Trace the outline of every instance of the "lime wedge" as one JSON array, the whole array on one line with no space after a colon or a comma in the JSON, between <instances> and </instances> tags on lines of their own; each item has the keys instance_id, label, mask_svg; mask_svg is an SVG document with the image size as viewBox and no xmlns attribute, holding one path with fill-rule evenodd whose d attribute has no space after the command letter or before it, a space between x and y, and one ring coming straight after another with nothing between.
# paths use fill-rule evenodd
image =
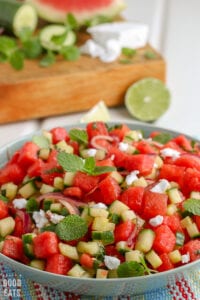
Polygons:
<instances>
[{"instance_id":1,"label":"lime wedge","mask_svg":"<svg viewBox=\"0 0 200 300\"><path fill-rule=\"evenodd\" d=\"M82 123L86 123L96 121L102 121L106 122L110 121L111 117L110 116L109 111L104 101L100 101L93 107L81 118L80 122Z\"/></svg>"},{"instance_id":2,"label":"lime wedge","mask_svg":"<svg viewBox=\"0 0 200 300\"><path fill-rule=\"evenodd\" d=\"M169 107L170 103L170 93L168 89L162 81L158 79L154 78L145 78L138 81L129 87L125 95L125 105L127 109L131 115L139 120L148 122L155 121L165 113Z\"/></svg>"}]
</instances>

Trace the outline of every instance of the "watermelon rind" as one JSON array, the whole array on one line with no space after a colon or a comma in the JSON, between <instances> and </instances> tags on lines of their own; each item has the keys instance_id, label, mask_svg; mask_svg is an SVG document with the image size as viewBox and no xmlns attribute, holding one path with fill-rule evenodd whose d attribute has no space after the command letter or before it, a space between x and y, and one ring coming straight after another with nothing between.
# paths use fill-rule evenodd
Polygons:
<instances>
[{"instance_id":1,"label":"watermelon rind","mask_svg":"<svg viewBox=\"0 0 200 300\"><path fill-rule=\"evenodd\" d=\"M74 16L80 25L86 24L85 23L85 22L99 16L103 16L109 18L113 18L118 15L119 15L122 10L126 7L124 0L113 0L111 4L108 6L98 8L91 11L86 9L87 10L75 11L71 12ZM66 16L69 11L64 11L43 3L39 0L27 0L25 1L29 3L33 6L34 6L37 11L40 18L49 22L56 23L65 23L66 19Z\"/></svg>"}]
</instances>

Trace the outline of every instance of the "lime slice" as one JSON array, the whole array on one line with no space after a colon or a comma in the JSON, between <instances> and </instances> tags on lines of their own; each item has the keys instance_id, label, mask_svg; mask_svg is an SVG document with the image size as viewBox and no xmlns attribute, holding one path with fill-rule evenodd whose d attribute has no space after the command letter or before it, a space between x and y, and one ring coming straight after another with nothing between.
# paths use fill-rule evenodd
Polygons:
<instances>
[{"instance_id":1,"label":"lime slice","mask_svg":"<svg viewBox=\"0 0 200 300\"><path fill-rule=\"evenodd\" d=\"M138 81L129 87L125 95L125 105L127 109L131 115L139 120L149 122L156 120L164 114L169 107L170 103L170 93L168 89L162 81L154 78L145 78Z\"/></svg>"},{"instance_id":2,"label":"lime slice","mask_svg":"<svg viewBox=\"0 0 200 300\"><path fill-rule=\"evenodd\" d=\"M111 118L110 117L109 111L107 107L104 102L105 101L100 101L93 107L81 118L80 122L82 123L86 123L96 121L102 121L106 122L110 121Z\"/></svg>"}]
</instances>

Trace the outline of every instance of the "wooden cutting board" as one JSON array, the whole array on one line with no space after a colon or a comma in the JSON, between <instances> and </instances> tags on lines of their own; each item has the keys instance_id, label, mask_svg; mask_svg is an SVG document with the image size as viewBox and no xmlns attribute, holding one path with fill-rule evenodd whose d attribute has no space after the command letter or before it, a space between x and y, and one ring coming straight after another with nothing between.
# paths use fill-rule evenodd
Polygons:
<instances>
[{"instance_id":1,"label":"wooden cutting board","mask_svg":"<svg viewBox=\"0 0 200 300\"><path fill-rule=\"evenodd\" d=\"M136 55L127 63L120 62L125 57L121 57L113 63L102 63L99 59L95 59L87 56L81 56L79 60L72 62L64 61L60 58L53 66L46 68L39 67L38 61L26 61L24 69L20 71L15 71L8 63L0 64L0 124L16 121L32 119L71 113L89 109L102 99L110 107L122 105L124 100L124 95L127 89L131 84L140 79L146 77L155 77L165 81L166 65L164 59L151 46L147 46L138 50ZM153 52L157 56L153 59L147 59L144 54L148 51Z\"/></svg>"}]
</instances>

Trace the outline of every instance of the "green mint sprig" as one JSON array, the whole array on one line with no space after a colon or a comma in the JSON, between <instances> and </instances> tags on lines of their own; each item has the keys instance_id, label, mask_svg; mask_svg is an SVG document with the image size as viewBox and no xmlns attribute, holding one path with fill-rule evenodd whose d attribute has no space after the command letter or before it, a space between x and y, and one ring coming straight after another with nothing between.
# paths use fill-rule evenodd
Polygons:
<instances>
[{"instance_id":1,"label":"green mint sprig","mask_svg":"<svg viewBox=\"0 0 200 300\"><path fill-rule=\"evenodd\" d=\"M183 206L185 210L186 211L194 215L200 216L200 200L198 199L189 198L189 200L188 198L185 202L184 200Z\"/></svg>"},{"instance_id":2,"label":"green mint sprig","mask_svg":"<svg viewBox=\"0 0 200 300\"><path fill-rule=\"evenodd\" d=\"M172 139L172 135L168 133L159 133L159 134L154 136L152 139L154 141L158 142L162 144L166 144L168 142Z\"/></svg>"},{"instance_id":3,"label":"green mint sprig","mask_svg":"<svg viewBox=\"0 0 200 300\"><path fill-rule=\"evenodd\" d=\"M82 143L87 144L88 142L88 136L86 130L82 130L74 128L75 129L71 129L69 132L70 139L71 139L78 142L78 143Z\"/></svg>"},{"instance_id":4,"label":"green mint sprig","mask_svg":"<svg viewBox=\"0 0 200 300\"><path fill-rule=\"evenodd\" d=\"M85 160L80 157L76 155L64 152L59 152L57 158L59 163L65 171L72 172L80 171L94 176L110 172L111 172L117 169L115 167L107 166L96 166L95 161L96 160L92 157L89 157L85 159Z\"/></svg>"}]
</instances>

